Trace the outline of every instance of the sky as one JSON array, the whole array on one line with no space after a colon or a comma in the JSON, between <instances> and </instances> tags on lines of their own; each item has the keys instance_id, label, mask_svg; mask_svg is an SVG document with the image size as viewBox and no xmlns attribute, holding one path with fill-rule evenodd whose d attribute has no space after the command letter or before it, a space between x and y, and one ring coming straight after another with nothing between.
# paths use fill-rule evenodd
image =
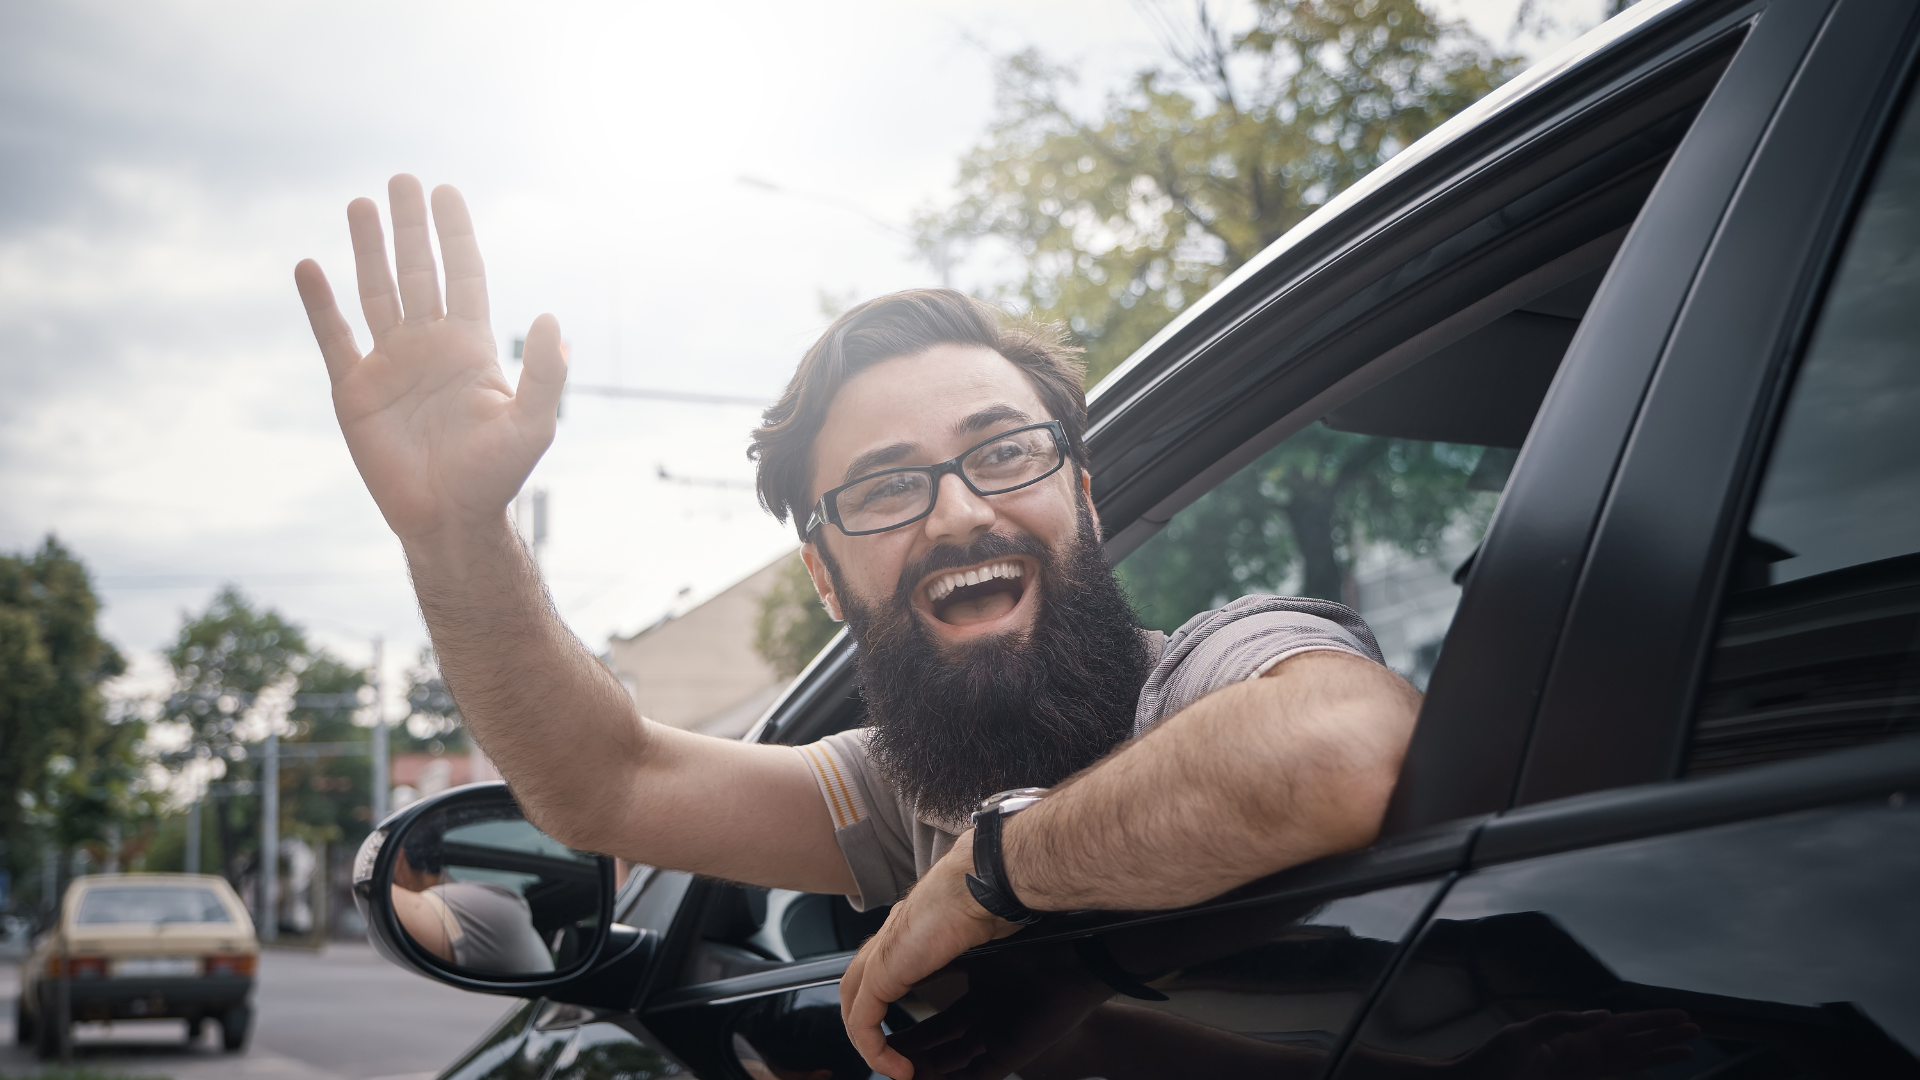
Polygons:
<instances>
[{"instance_id":1,"label":"sky","mask_svg":"<svg viewBox=\"0 0 1920 1080\"><path fill-rule=\"evenodd\" d=\"M403 171L464 190L487 261L502 356L537 313L553 311L571 348L573 382L772 398L826 321L821 296L862 297L939 281L887 224L950 199L958 161L991 119L993 57L1031 45L1075 67L1088 105L1162 54L1142 7L1122 0L836 0L686 4L173 0L127 3L0 4L0 342L0 551L29 551L52 533L88 564L103 600L102 630L134 663L120 694L149 694L165 684L160 652L226 582L308 628L313 641L358 664L381 638L390 690L427 641L397 548L355 471L332 415L327 381L290 278L296 260L318 258L357 323L343 207ZM553 446L529 482L548 492L550 529L542 563L559 612L593 650L709 596L794 547L794 535L757 508L744 449L756 409L570 395ZM1599 22L1600 0L1544 0L1562 24L1544 35L1512 36L1517 0L1443 0L1437 5L1497 43L1537 57ZM968 266L958 284L988 285L992 267Z\"/></svg>"}]
</instances>

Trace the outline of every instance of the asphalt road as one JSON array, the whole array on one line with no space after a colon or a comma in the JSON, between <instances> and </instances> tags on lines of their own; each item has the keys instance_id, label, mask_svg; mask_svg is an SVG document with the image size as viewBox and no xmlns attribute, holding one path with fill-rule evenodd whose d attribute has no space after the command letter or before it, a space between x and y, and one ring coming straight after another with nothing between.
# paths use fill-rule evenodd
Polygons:
<instances>
[{"instance_id":1,"label":"asphalt road","mask_svg":"<svg viewBox=\"0 0 1920 1080\"><path fill-rule=\"evenodd\" d=\"M263 949L255 1001L255 1026L249 1049L232 1055L219 1049L218 1025L209 1023L199 1045L186 1046L183 1021L130 1021L76 1025L75 1065L114 1074L201 1080L430 1080L462 1053L514 1003L512 999L470 994L412 975L380 959L368 945L331 945L322 953L285 949ZM31 1076L47 1066L12 1038L17 969L0 963L0 1023L7 1037L0 1045L0 1076Z\"/></svg>"}]
</instances>

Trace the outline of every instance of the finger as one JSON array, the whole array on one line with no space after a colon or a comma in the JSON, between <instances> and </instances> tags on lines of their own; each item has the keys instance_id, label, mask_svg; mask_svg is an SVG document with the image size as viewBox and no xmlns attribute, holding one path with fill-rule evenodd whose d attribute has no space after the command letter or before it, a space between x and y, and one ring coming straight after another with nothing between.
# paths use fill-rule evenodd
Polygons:
<instances>
[{"instance_id":1,"label":"finger","mask_svg":"<svg viewBox=\"0 0 1920 1080\"><path fill-rule=\"evenodd\" d=\"M897 1080L911 1080L915 1068L906 1057L890 1047L880 1027L888 1002L874 995L863 979L863 985L856 991L850 1008L845 1011L844 1017L849 1039L871 1068Z\"/></svg>"},{"instance_id":2,"label":"finger","mask_svg":"<svg viewBox=\"0 0 1920 1080\"><path fill-rule=\"evenodd\" d=\"M357 198L348 205L348 215L350 234L355 255L357 278L364 318L376 340L389 329L401 322L401 309L392 274L390 270L377 206L371 199Z\"/></svg>"},{"instance_id":3,"label":"finger","mask_svg":"<svg viewBox=\"0 0 1920 1080\"><path fill-rule=\"evenodd\" d=\"M459 191L449 185L441 185L432 192L432 215L445 265L446 306L449 316L486 324L489 316L484 266L468 209Z\"/></svg>"},{"instance_id":4,"label":"finger","mask_svg":"<svg viewBox=\"0 0 1920 1080\"><path fill-rule=\"evenodd\" d=\"M439 318L443 315L436 265L429 234L428 215L423 189L417 178L407 174L398 174L389 183L390 213L393 222L395 262L404 317L410 322Z\"/></svg>"},{"instance_id":5,"label":"finger","mask_svg":"<svg viewBox=\"0 0 1920 1080\"><path fill-rule=\"evenodd\" d=\"M295 268L295 282L332 381L338 383L361 360L350 326L338 308L331 289L322 270L313 259L301 261Z\"/></svg>"},{"instance_id":6,"label":"finger","mask_svg":"<svg viewBox=\"0 0 1920 1080\"><path fill-rule=\"evenodd\" d=\"M523 423L537 427L553 425L567 377L567 365L557 319L552 314L541 314L531 325L523 346L523 364L513 406L522 414Z\"/></svg>"}]
</instances>

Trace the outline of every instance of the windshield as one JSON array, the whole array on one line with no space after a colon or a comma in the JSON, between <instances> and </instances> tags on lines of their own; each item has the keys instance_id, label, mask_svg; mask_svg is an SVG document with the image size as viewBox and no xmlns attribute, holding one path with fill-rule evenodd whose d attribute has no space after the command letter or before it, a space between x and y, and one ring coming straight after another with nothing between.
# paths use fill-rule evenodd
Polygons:
<instances>
[{"instance_id":1,"label":"windshield","mask_svg":"<svg viewBox=\"0 0 1920 1080\"><path fill-rule=\"evenodd\" d=\"M82 895L76 920L81 925L133 923L231 923L232 917L213 890L202 887L172 886L140 886L136 887L92 887Z\"/></svg>"}]
</instances>

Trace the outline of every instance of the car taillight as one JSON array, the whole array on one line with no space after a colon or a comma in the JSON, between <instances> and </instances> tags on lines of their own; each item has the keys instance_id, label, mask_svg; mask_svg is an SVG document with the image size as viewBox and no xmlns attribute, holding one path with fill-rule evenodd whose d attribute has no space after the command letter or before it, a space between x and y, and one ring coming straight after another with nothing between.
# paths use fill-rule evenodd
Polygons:
<instances>
[{"instance_id":1,"label":"car taillight","mask_svg":"<svg viewBox=\"0 0 1920 1080\"><path fill-rule=\"evenodd\" d=\"M56 955L49 958L48 977L57 979L63 977L63 967L74 978L104 977L106 973L106 958L95 956L80 956L64 958Z\"/></svg>"},{"instance_id":2,"label":"car taillight","mask_svg":"<svg viewBox=\"0 0 1920 1080\"><path fill-rule=\"evenodd\" d=\"M254 972L256 957L250 954L218 954L205 957L204 974L208 976L251 976Z\"/></svg>"}]
</instances>

